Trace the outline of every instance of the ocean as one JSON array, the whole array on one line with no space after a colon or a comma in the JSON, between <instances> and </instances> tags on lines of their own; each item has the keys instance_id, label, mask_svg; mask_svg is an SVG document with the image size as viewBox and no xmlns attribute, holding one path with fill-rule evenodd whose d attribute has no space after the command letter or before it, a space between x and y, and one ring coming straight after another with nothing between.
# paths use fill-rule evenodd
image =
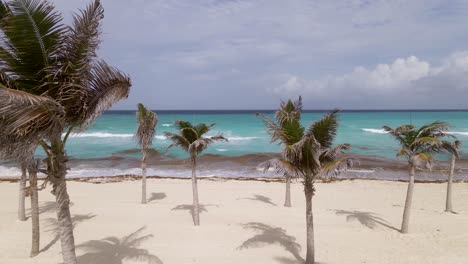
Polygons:
<instances>
[{"instance_id":1,"label":"ocean","mask_svg":"<svg viewBox=\"0 0 468 264\"><path fill-rule=\"evenodd\" d=\"M234 165L229 160L244 156L259 155L265 153L276 153L280 151L280 146L276 143L271 143L270 138L256 112L261 112L273 117L273 111L246 111L156 111L159 117L156 134L153 144L153 148L164 156L161 160L165 160L167 164L159 167L156 162L149 166L149 175L175 176L186 177L190 176L188 166L170 166L167 160L176 160L185 159L189 156L178 148L166 149L170 142L163 135L165 131L176 132L173 124L177 119L197 123L216 124L208 135L222 134L230 141L215 143L204 152L209 156L222 158L225 162L215 167L202 166L199 172L201 176L260 176L264 173L255 168L254 163L248 163L250 167ZM140 157L137 144L133 137L137 127L135 111L108 111L97 120L93 126L83 133L71 135L66 147L68 155L74 160L69 173L69 177L106 176L140 173L137 161ZM450 132L462 142L462 156L468 155L468 111L342 111L340 115L340 123L335 143L348 143L352 145L351 152L355 154L376 157L395 159L395 153L398 148L397 143L381 129L385 125L395 127L404 124L413 124L417 126L436 120L445 121L451 124ZM304 111L302 118L304 125L308 125L321 117L326 111ZM9 164L2 163L0 167L0 176L14 176L19 175L18 169ZM37 151L38 157L44 156L42 152ZM445 159L443 154L438 158Z\"/></svg>"}]
</instances>

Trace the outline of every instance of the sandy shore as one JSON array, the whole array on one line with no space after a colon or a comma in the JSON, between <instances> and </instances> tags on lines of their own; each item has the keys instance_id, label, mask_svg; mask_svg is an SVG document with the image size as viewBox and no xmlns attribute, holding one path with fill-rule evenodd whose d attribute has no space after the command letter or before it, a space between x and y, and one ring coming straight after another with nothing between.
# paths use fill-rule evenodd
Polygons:
<instances>
[{"instance_id":1,"label":"sandy shore","mask_svg":"<svg viewBox=\"0 0 468 264\"><path fill-rule=\"evenodd\" d=\"M140 181L129 181L101 184L78 182L69 182L69 190L73 204L71 209L75 224L75 237L81 264L156 263L284 263L298 263L305 254L305 206L301 183L293 184L293 208L283 208L284 185L277 182L202 180L199 185L201 202L204 206L200 227L193 227L190 211L191 197L190 180L149 179L148 184L150 204L140 205ZM356 180L331 183L318 183L314 204L317 261L322 264L365 263L425 263L464 264L468 262L468 183L459 183L454 186L454 205L458 214L444 213L445 184L416 184L410 234L404 235L398 233L407 184L398 182ZM30 221L20 222L16 220L17 196L18 183L0 182L0 263L16 264L25 263L61 263L60 243L55 240L53 198L49 190L40 192L41 216L41 247L45 251L33 259L29 258L31 230Z\"/></svg>"}]
</instances>

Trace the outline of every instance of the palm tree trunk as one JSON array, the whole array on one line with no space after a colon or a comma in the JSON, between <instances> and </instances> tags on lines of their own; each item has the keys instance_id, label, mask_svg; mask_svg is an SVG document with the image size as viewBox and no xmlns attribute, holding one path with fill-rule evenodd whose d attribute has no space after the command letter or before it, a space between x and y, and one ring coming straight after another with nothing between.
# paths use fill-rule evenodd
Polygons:
<instances>
[{"instance_id":1,"label":"palm tree trunk","mask_svg":"<svg viewBox=\"0 0 468 264\"><path fill-rule=\"evenodd\" d=\"M142 195L141 202L142 204L146 204L147 203L146 194L146 160L147 152L145 148L143 151L142 149L142 159L141 163L142 173Z\"/></svg>"},{"instance_id":2,"label":"palm tree trunk","mask_svg":"<svg viewBox=\"0 0 468 264\"><path fill-rule=\"evenodd\" d=\"M195 227L200 225L199 210L198 188L197 186L196 167L196 156L192 156L191 160L192 162L192 181L193 201L193 219Z\"/></svg>"},{"instance_id":3,"label":"palm tree trunk","mask_svg":"<svg viewBox=\"0 0 468 264\"><path fill-rule=\"evenodd\" d=\"M415 166L411 163L409 166L409 180L406 198L403 216L402 224L401 229L401 233L405 233L404 234L408 233L409 227L410 212L411 210L412 200L414 189L415 170Z\"/></svg>"},{"instance_id":4,"label":"palm tree trunk","mask_svg":"<svg viewBox=\"0 0 468 264\"><path fill-rule=\"evenodd\" d=\"M21 172L22 172L20 180L19 189L19 194L18 213L18 220L21 221L26 221L25 208L25 199L26 175L26 165L23 163L21 163Z\"/></svg>"},{"instance_id":5,"label":"palm tree trunk","mask_svg":"<svg viewBox=\"0 0 468 264\"><path fill-rule=\"evenodd\" d=\"M307 246L306 259L305 264L314 264L315 262L315 257L314 238L313 215L312 209L313 187L314 186L307 186L305 187L306 209L306 222ZM310 185L312 184L307 184Z\"/></svg>"},{"instance_id":6,"label":"palm tree trunk","mask_svg":"<svg viewBox=\"0 0 468 264\"><path fill-rule=\"evenodd\" d=\"M291 177L290 175L286 175L286 184L285 201L284 206L287 207L291 207L291 194L290 189Z\"/></svg>"},{"instance_id":7,"label":"palm tree trunk","mask_svg":"<svg viewBox=\"0 0 468 264\"><path fill-rule=\"evenodd\" d=\"M456 158L455 155L452 155L451 158L450 172L449 173L447 186L446 203L446 207L445 211L448 212L453 212L452 199L452 184L455 166L455 162Z\"/></svg>"},{"instance_id":8,"label":"palm tree trunk","mask_svg":"<svg viewBox=\"0 0 468 264\"><path fill-rule=\"evenodd\" d=\"M70 212L69 205L70 201L65 180L66 172L66 163L67 159L64 153L62 141L59 137L52 142L51 150L52 154L49 158L48 162L49 178L52 183L53 190L52 193L56 196L57 216L59 227L59 231L61 242L62 255L64 264L77 264L73 231L73 227Z\"/></svg>"},{"instance_id":9,"label":"palm tree trunk","mask_svg":"<svg viewBox=\"0 0 468 264\"><path fill-rule=\"evenodd\" d=\"M312 198L314 194L313 193L312 189L308 188L305 190L306 204L306 214L307 236L307 252L305 264L314 264L315 262L315 256L314 235L314 217L312 211Z\"/></svg>"},{"instance_id":10,"label":"palm tree trunk","mask_svg":"<svg viewBox=\"0 0 468 264\"><path fill-rule=\"evenodd\" d=\"M37 165L34 161L28 168L29 175L30 189L31 205L32 239L32 244L30 256L33 257L39 254L40 240L40 236L39 213L38 191L37 176Z\"/></svg>"}]
</instances>

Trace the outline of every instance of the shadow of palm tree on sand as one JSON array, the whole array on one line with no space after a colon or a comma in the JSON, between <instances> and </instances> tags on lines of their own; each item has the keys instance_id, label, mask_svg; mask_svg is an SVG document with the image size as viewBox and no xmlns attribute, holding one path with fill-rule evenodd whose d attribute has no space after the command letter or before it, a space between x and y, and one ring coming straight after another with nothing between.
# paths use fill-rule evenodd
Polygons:
<instances>
[{"instance_id":1,"label":"shadow of palm tree on sand","mask_svg":"<svg viewBox=\"0 0 468 264\"><path fill-rule=\"evenodd\" d=\"M242 199L258 201L268 204L272 205L273 206L277 206L277 204L273 203L269 197L261 195L256 194L252 196L254 197L240 198L241 199Z\"/></svg>"},{"instance_id":2,"label":"shadow of palm tree on sand","mask_svg":"<svg viewBox=\"0 0 468 264\"><path fill-rule=\"evenodd\" d=\"M139 235L146 227L142 227L129 235L121 238L113 237L108 237L101 240L92 240L84 243L77 246L77 248L86 251L84 255L78 257L78 264L123 264L125 260L132 260L152 264L163 264L163 262L156 256L148 252L148 250L139 248L139 245L143 242L153 237L153 235Z\"/></svg>"},{"instance_id":3,"label":"shadow of palm tree on sand","mask_svg":"<svg viewBox=\"0 0 468 264\"><path fill-rule=\"evenodd\" d=\"M49 219L45 219L44 223L45 231L47 232L51 232L53 236L53 239L45 246L40 251L40 252L44 252L51 248L60 238L58 221L54 218L47 218ZM78 223L94 218L96 215L89 214L85 215L84 214L82 215L73 215L71 219L72 219L73 230L74 229Z\"/></svg>"},{"instance_id":4,"label":"shadow of palm tree on sand","mask_svg":"<svg viewBox=\"0 0 468 264\"><path fill-rule=\"evenodd\" d=\"M188 210L192 217L193 222L194 220L194 209L193 205L189 205L183 204L185 205L179 205L171 209L172 210ZM212 206L218 207L218 205L208 204L200 204L199 207L199 212L200 214L204 212L208 212L208 211L205 207Z\"/></svg>"},{"instance_id":5,"label":"shadow of palm tree on sand","mask_svg":"<svg viewBox=\"0 0 468 264\"><path fill-rule=\"evenodd\" d=\"M39 207L39 214L45 213L48 212L55 212L56 210L56 202L54 201L49 201L45 202L42 202ZM29 207L26 211L27 218L31 216L31 210ZM70 207L74 205L73 204L71 201L69 204Z\"/></svg>"},{"instance_id":6,"label":"shadow of palm tree on sand","mask_svg":"<svg viewBox=\"0 0 468 264\"><path fill-rule=\"evenodd\" d=\"M337 216L338 215L346 215L346 220L349 221L347 222L356 220L363 225L371 229L375 229L378 225L400 232L400 230L388 224L388 222L384 219L380 217L376 214L372 212L357 211L335 210Z\"/></svg>"},{"instance_id":7,"label":"shadow of palm tree on sand","mask_svg":"<svg viewBox=\"0 0 468 264\"><path fill-rule=\"evenodd\" d=\"M148 203L152 201L161 200L166 198L168 196L164 193L151 193L151 195L148 199L147 201Z\"/></svg>"},{"instance_id":8,"label":"shadow of palm tree on sand","mask_svg":"<svg viewBox=\"0 0 468 264\"><path fill-rule=\"evenodd\" d=\"M250 229L260 233L243 242L238 248L239 250L271 244L277 244L284 248L287 251L292 254L295 260L291 260L287 258L280 257L276 257L275 260L282 263L303 263L304 259L300 255L301 246L296 241L296 237L288 235L284 229L277 227L273 227L269 225L263 223L255 222L251 222L246 224L242 224L244 229Z\"/></svg>"}]
</instances>

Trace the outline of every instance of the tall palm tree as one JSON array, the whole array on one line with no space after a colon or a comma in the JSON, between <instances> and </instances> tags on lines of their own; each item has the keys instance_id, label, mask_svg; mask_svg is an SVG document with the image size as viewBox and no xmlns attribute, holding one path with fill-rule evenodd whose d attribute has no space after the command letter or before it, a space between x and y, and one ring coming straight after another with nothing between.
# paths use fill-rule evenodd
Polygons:
<instances>
[{"instance_id":1,"label":"tall palm tree","mask_svg":"<svg viewBox=\"0 0 468 264\"><path fill-rule=\"evenodd\" d=\"M302 99L300 96L297 101L293 102L289 99L287 103L281 101L280 108L275 113L275 121L265 115L259 114L262 118L262 120L265 124L271 136L271 142L275 142L280 141L284 148L300 141L302 137L304 130L300 123L302 107ZM291 207L291 196L290 191L291 175L285 173L286 190L285 193L285 200L284 207ZM278 133L277 131L282 131L282 133ZM286 137L281 135L288 135Z\"/></svg>"},{"instance_id":2,"label":"tall palm tree","mask_svg":"<svg viewBox=\"0 0 468 264\"><path fill-rule=\"evenodd\" d=\"M0 151L10 156L25 157L41 145L47 156L47 180L51 183L57 204L57 218L60 224L60 233L63 259L65 264L77 264L69 205L70 199L67 190L65 178L67 171L65 146L70 133L83 131L99 116L116 102L128 96L130 85L129 77L97 58L96 51L100 43L100 27L103 16L103 9L99 0L95 0L85 9L75 14L72 26L64 25L60 15L49 2L36 0L14 0L0 3L0 128Z\"/></svg>"},{"instance_id":3,"label":"tall palm tree","mask_svg":"<svg viewBox=\"0 0 468 264\"><path fill-rule=\"evenodd\" d=\"M33 162L28 165L29 180L29 184L28 193L30 197L31 203L31 210L32 236L32 243L30 256L33 257L39 254L40 240L40 233L39 214L38 185L37 181L38 163Z\"/></svg>"},{"instance_id":4,"label":"tall palm tree","mask_svg":"<svg viewBox=\"0 0 468 264\"><path fill-rule=\"evenodd\" d=\"M135 136L141 148L142 156L141 164L142 172L142 197L141 204L147 204L146 193L146 165L147 151L149 146L151 146L156 130L156 126L158 122L158 116L153 112L145 108L143 104L139 103L138 106L137 118L138 124L138 128Z\"/></svg>"},{"instance_id":5,"label":"tall palm tree","mask_svg":"<svg viewBox=\"0 0 468 264\"><path fill-rule=\"evenodd\" d=\"M401 147L397 153L397 158L402 156L406 157L408 164L409 180L405 204L401 229L401 233L409 233L409 223L412 200L414 188L415 173L417 165L431 166L434 158L431 154L437 152L444 150L446 150L458 157L458 153L450 142L441 139L448 136L450 136L444 132L449 128L449 123L436 121L417 128L412 125L402 125L394 129L385 125L383 129L397 140Z\"/></svg>"},{"instance_id":6,"label":"tall palm tree","mask_svg":"<svg viewBox=\"0 0 468 264\"><path fill-rule=\"evenodd\" d=\"M455 164L457 157L456 155L452 153L451 156L450 170L449 172L447 185L446 202L446 206L445 211L453 213L454 212L452 202L452 189L453 177L455 168ZM461 141L457 140L452 143L454 150L456 150L458 154L459 153L461 144Z\"/></svg>"},{"instance_id":7,"label":"tall palm tree","mask_svg":"<svg viewBox=\"0 0 468 264\"><path fill-rule=\"evenodd\" d=\"M26 165L23 163L20 164L21 168L21 175L19 187L19 194L18 213L18 220L21 221L26 221L25 208L25 198L26 178Z\"/></svg>"},{"instance_id":8,"label":"tall palm tree","mask_svg":"<svg viewBox=\"0 0 468 264\"><path fill-rule=\"evenodd\" d=\"M197 157L200 154L211 144L217 141L228 141L222 135L218 135L210 137L204 137L215 124L208 125L201 123L193 126L190 122L182 121L176 121L175 126L179 131L179 133L175 133L165 132L165 136L173 142L167 149L176 146L187 152L190 156L192 167L192 180L193 202L193 215L194 225L196 226L200 225L199 213L200 209L198 194L197 179L196 175Z\"/></svg>"},{"instance_id":9,"label":"tall palm tree","mask_svg":"<svg viewBox=\"0 0 468 264\"><path fill-rule=\"evenodd\" d=\"M335 110L313 123L306 129L300 125L293 130L285 130L273 123L268 124L268 129L274 137L288 139L286 138L300 137L299 141L285 147L282 152L282 158L273 159L260 164L267 170L272 167L276 169L279 173L288 174L302 179L304 186L304 190L306 202L306 225L307 243L306 264L311 264L315 262L314 234L312 204L312 199L315 193L314 182L319 178L336 175L340 172L353 164L352 160L347 158L342 158L343 151L350 149L350 144L343 144L333 147L333 142L337 132L338 122L338 111Z\"/></svg>"}]
</instances>

